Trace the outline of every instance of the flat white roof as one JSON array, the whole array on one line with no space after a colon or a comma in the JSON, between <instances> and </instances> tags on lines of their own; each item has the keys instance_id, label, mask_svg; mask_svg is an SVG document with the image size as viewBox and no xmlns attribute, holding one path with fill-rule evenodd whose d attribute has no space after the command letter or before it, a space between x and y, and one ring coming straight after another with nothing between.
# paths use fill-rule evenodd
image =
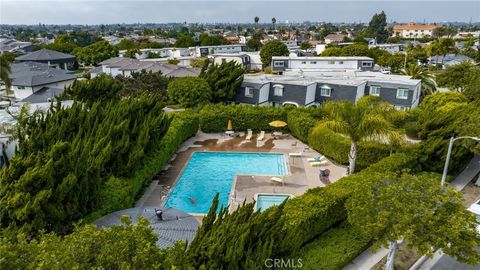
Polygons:
<instances>
[{"instance_id":1,"label":"flat white roof","mask_svg":"<svg viewBox=\"0 0 480 270\"><path fill-rule=\"evenodd\" d=\"M361 56L337 56L339 57L331 56L326 57L318 56L274 56L273 55L272 60L282 60L286 59L291 60L307 60L328 61L333 61L338 60L336 61L349 60L366 60L373 61L374 59L369 57Z\"/></svg>"}]
</instances>

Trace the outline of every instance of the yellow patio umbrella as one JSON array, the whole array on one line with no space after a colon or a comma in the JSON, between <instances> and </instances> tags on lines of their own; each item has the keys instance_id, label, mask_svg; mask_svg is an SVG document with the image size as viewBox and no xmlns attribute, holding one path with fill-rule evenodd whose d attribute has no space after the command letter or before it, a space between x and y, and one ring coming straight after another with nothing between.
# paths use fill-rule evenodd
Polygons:
<instances>
[{"instance_id":1,"label":"yellow patio umbrella","mask_svg":"<svg viewBox=\"0 0 480 270\"><path fill-rule=\"evenodd\" d=\"M286 122L277 120L278 121L273 121L269 123L270 126L280 128L287 126L287 123Z\"/></svg>"},{"instance_id":2,"label":"yellow patio umbrella","mask_svg":"<svg viewBox=\"0 0 480 270\"><path fill-rule=\"evenodd\" d=\"M228 120L227 129L228 130L230 131L233 130L233 125L231 120Z\"/></svg>"}]
</instances>

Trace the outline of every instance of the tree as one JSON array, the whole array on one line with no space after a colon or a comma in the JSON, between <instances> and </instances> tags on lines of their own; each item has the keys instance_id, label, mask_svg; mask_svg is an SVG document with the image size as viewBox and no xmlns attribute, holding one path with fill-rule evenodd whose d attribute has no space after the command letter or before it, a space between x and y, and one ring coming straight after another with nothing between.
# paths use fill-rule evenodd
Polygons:
<instances>
[{"instance_id":1,"label":"tree","mask_svg":"<svg viewBox=\"0 0 480 270\"><path fill-rule=\"evenodd\" d=\"M186 254L186 245L182 240L172 247L165 249L159 249L156 245L157 236L146 219L140 218L135 225L127 217L123 215L121 225L115 225L109 228L98 229L95 225L88 225L76 227L73 233L64 237L58 236L52 233L41 235L38 240L27 241L20 235L13 239L0 238L0 253L2 254L1 269L34 269L42 265L48 265L48 269L178 269L188 269L188 262Z\"/></svg>"},{"instance_id":2,"label":"tree","mask_svg":"<svg viewBox=\"0 0 480 270\"><path fill-rule=\"evenodd\" d=\"M454 40L449 38L441 38L437 40L435 40L427 47L427 51L430 57L439 55L443 56L442 61L441 60L442 64L446 55L450 53L456 53L457 51Z\"/></svg>"},{"instance_id":3,"label":"tree","mask_svg":"<svg viewBox=\"0 0 480 270\"><path fill-rule=\"evenodd\" d=\"M152 95L159 96L162 100L167 101L167 86L170 80L170 79L162 75L161 72L156 72L141 70L143 71L131 73L131 76L127 77L119 75L120 76L115 77L115 81L119 82L124 87L117 93L122 97L138 97L146 93Z\"/></svg>"},{"instance_id":4,"label":"tree","mask_svg":"<svg viewBox=\"0 0 480 270\"><path fill-rule=\"evenodd\" d=\"M321 56L341 56L343 53L342 48L334 46L326 48L323 52L322 50Z\"/></svg>"},{"instance_id":5,"label":"tree","mask_svg":"<svg viewBox=\"0 0 480 270\"><path fill-rule=\"evenodd\" d=\"M101 62L110 58L118 56L118 50L113 46L104 40L92 44L82 48L78 48L73 52L76 56L78 61L87 65L96 65Z\"/></svg>"},{"instance_id":6,"label":"tree","mask_svg":"<svg viewBox=\"0 0 480 270\"><path fill-rule=\"evenodd\" d=\"M272 63L271 62L273 56L287 56L289 55L289 51L286 45L280 41L275 40L271 40L266 43L262 48L260 52L261 61L262 61L264 67L268 66Z\"/></svg>"},{"instance_id":7,"label":"tree","mask_svg":"<svg viewBox=\"0 0 480 270\"><path fill-rule=\"evenodd\" d=\"M422 92L421 93L422 97L424 97L429 94L431 94L436 91L436 83L434 77L427 69L422 66L413 64L409 64L406 69L402 69L402 74L411 76L412 79L416 79L421 80L421 88Z\"/></svg>"},{"instance_id":8,"label":"tree","mask_svg":"<svg viewBox=\"0 0 480 270\"><path fill-rule=\"evenodd\" d=\"M193 37L189 35L180 34L177 38L177 39L174 45L177 48L185 48L190 47L195 45L195 41Z\"/></svg>"},{"instance_id":9,"label":"tree","mask_svg":"<svg viewBox=\"0 0 480 270\"><path fill-rule=\"evenodd\" d=\"M468 62L462 62L462 63L449 67L436 75L436 79L439 86L448 88L451 90L461 92L479 77L480 77L480 68L475 66Z\"/></svg>"},{"instance_id":10,"label":"tree","mask_svg":"<svg viewBox=\"0 0 480 270\"><path fill-rule=\"evenodd\" d=\"M274 17L271 19L273 28L275 31L276 18Z\"/></svg>"},{"instance_id":11,"label":"tree","mask_svg":"<svg viewBox=\"0 0 480 270\"><path fill-rule=\"evenodd\" d=\"M304 41L306 42L301 43L300 48L303 50L307 50L312 48L314 46L308 41Z\"/></svg>"},{"instance_id":12,"label":"tree","mask_svg":"<svg viewBox=\"0 0 480 270\"><path fill-rule=\"evenodd\" d=\"M69 54L74 52L73 51L78 47L75 43L69 42L62 42L61 40L57 40L57 38L53 43L47 44L42 45L42 48L61 52Z\"/></svg>"},{"instance_id":13,"label":"tree","mask_svg":"<svg viewBox=\"0 0 480 270\"><path fill-rule=\"evenodd\" d=\"M453 27L443 26L442 26L434 30L433 31L433 37L439 38L445 36L446 36L449 38L453 37L457 32L457 29Z\"/></svg>"},{"instance_id":14,"label":"tree","mask_svg":"<svg viewBox=\"0 0 480 270\"><path fill-rule=\"evenodd\" d=\"M118 50L129 50L133 49L137 47L134 41L130 39L122 39L116 46Z\"/></svg>"},{"instance_id":15,"label":"tree","mask_svg":"<svg viewBox=\"0 0 480 270\"><path fill-rule=\"evenodd\" d=\"M254 20L256 27L257 29L258 23L260 18L257 16L256 17L255 15Z\"/></svg>"},{"instance_id":16,"label":"tree","mask_svg":"<svg viewBox=\"0 0 480 270\"><path fill-rule=\"evenodd\" d=\"M325 103L324 108L326 119L323 124L334 131L350 138L351 142L349 156L349 174L355 173L355 165L357 154L357 146L359 141L370 139L383 139L387 138L394 139L398 137L398 133L394 130L392 122L399 117L399 112L395 108L389 104L381 101L378 97L368 96L362 98L355 104L347 101L333 102L333 101Z\"/></svg>"},{"instance_id":17,"label":"tree","mask_svg":"<svg viewBox=\"0 0 480 270\"><path fill-rule=\"evenodd\" d=\"M247 47L249 51L259 51L263 45L260 40L256 38L251 38L247 43Z\"/></svg>"},{"instance_id":18,"label":"tree","mask_svg":"<svg viewBox=\"0 0 480 270\"><path fill-rule=\"evenodd\" d=\"M183 106L188 107L192 107L206 103L211 99L212 95L212 91L209 84L202 78L192 77L182 77L173 79L169 84L167 90L169 99Z\"/></svg>"},{"instance_id":19,"label":"tree","mask_svg":"<svg viewBox=\"0 0 480 270\"><path fill-rule=\"evenodd\" d=\"M175 58L171 59L168 59L167 62L169 64L176 65L181 62L179 61L181 60L179 60Z\"/></svg>"},{"instance_id":20,"label":"tree","mask_svg":"<svg viewBox=\"0 0 480 270\"><path fill-rule=\"evenodd\" d=\"M206 70L202 70L200 77L204 79L209 84L212 91L212 102L220 102L229 101L233 100L236 94L237 89L242 83L243 79L243 75L245 71L241 65L233 61L231 61L217 65L212 65Z\"/></svg>"},{"instance_id":21,"label":"tree","mask_svg":"<svg viewBox=\"0 0 480 270\"><path fill-rule=\"evenodd\" d=\"M204 33L200 35L200 45L203 46L212 46L229 44L231 43L223 37L219 35L211 36L207 34Z\"/></svg>"},{"instance_id":22,"label":"tree","mask_svg":"<svg viewBox=\"0 0 480 270\"><path fill-rule=\"evenodd\" d=\"M132 48L134 49L129 49L125 52L124 56L128 58L136 59L137 56L136 55L140 53L140 50L137 48Z\"/></svg>"},{"instance_id":23,"label":"tree","mask_svg":"<svg viewBox=\"0 0 480 270\"><path fill-rule=\"evenodd\" d=\"M368 36L376 38L377 42L380 43L384 43L387 39L389 36L389 34L386 28L387 25L385 12L383 10L382 12L378 14L374 14L366 30L365 31Z\"/></svg>"},{"instance_id":24,"label":"tree","mask_svg":"<svg viewBox=\"0 0 480 270\"><path fill-rule=\"evenodd\" d=\"M368 45L360 43L354 43L356 44L349 45L345 47L342 48L342 56L369 56L369 52Z\"/></svg>"},{"instance_id":25,"label":"tree","mask_svg":"<svg viewBox=\"0 0 480 270\"><path fill-rule=\"evenodd\" d=\"M352 224L359 227L373 237L376 243L373 247L390 246L390 251L387 257L387 269L393 269L393 260L398 240L404 240L408 246L416 248L420 254L433 255L434 250L439 249L446 253L455 257L460 261L475 265L480 262L480 254L475 249L480 242L480 238L476 230L475 216L466 210L462 204L462 197L460 193L452 189L443 189L440 185L437 174L423 174L416 176L405 174L400 176L375 174L370 176L368 181L354 182L352 195L347 201L346 206L348 213L348 221Z\"/></svg>"},{"instance_id":26,"label":"tree","mask_svg":"<svg viewBox=\"0 0 480 270\"><path fill-rule=\"evenodd\" d=\"M101 74L90 80L77 80L71 85L65 88L64 95L65 99L66 98L77 100L88 103L92 103L98 101L107 101L118 98L118 94L122 89L123 85L114 80L110 75L105 74Z\"/></svg>"},{"instance_id":27,"label":"tree","mask_svg":"<svg viewBox=\"0 0 480 270\"><path fill-rule=\"evenodd\" d=\"M0 81L3 81L6 86L7 90L8 89L11 87L10 72L11 74L10 64L7 57L6 56L2 54L1 56L0 54Z\"/></svg>"}]
</instances>

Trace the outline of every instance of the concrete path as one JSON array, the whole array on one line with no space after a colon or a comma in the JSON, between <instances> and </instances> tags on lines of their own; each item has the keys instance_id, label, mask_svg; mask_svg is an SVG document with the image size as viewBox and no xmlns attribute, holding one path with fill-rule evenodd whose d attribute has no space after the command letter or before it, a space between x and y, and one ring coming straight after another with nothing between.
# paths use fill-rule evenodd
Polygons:
<instances>
[{"instance_id":1,"label":"concrete path","mask_svg":"<svg viewBox=\"0 0 480 270\"><path fill-rule=\"evenodd\" d=\"M342 269L347 270L363 270L370 269L374 266L387 255L388 251L389 250L383 247L379 249L374 253L373 254L371 248L369 248L363 252L358 256L349 264L345 267Z\"/></svg>"}]
</instances>

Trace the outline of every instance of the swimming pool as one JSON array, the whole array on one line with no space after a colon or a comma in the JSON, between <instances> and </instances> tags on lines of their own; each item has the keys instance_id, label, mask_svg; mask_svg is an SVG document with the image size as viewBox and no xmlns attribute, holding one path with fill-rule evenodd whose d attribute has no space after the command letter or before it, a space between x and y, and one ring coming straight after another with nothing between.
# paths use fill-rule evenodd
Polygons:
<instances>
[{"instance_id":1,"label":"swimming pool","mask_svg":"<svg viewBox=\"0 0 480 270\"><path fill-rule=\"evenodd\" d=\"M275 205L278 205L284 202L284 201L293 196L286 194L257 194L256 199L256 211L260 210L262 211L267 209Z\"/></svg>"},{"instance_id":2,"label":"swimming pool","mask_svg":"<svg viewBox=\"0 0 480 270\"><path fill-rule=\"evenodd\" d=\"M227 206L234 176L239 174L254 175L264 175L281 176L287 174L287 168L285 158L283 154L275 153L246 153L224 152L194 152L192 156L165 203L165 207L171 207L176 208L188 213L196 213L203 214L208 213L213 199L216 193L219 192L219 205Z\"/></svg>"}]
</instances>

